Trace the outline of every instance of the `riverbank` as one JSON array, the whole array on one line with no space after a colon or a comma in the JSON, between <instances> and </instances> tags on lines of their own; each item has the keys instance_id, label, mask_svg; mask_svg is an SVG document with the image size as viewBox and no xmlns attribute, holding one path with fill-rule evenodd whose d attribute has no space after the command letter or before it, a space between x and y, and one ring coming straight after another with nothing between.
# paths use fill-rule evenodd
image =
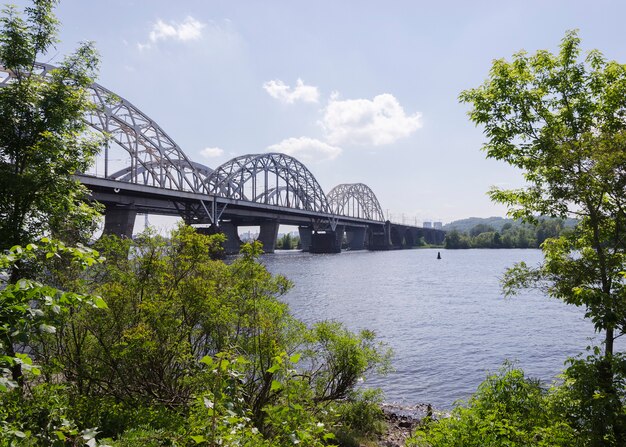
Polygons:
<instances>
[{"instance_id":1,"label":"riverbank","mask_svg":"<svg viewBox=\"0 0 626 447\"><path fill-rule=\"evenodd\" d=\"M427 417L437 417L435 412L429 404L419 404L412 406L403 406L391 404L383 404L381 407L384 413L387 426L387 431L377 440L377 447L404 447L407 439L415 429Z\"/></svg>"}]
</instances>

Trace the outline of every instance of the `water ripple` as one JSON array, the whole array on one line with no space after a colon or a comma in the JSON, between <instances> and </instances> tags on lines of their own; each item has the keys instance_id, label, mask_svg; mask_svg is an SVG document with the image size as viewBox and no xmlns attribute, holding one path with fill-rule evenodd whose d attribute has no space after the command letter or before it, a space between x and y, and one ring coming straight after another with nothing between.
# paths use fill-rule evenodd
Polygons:
<instances>
[{"instance_id":1,"label":"water ripple","mask_svg":"<svg viewBox=\"0 0 626 447\"><path fill-rule=\"evenodd\" d=\"M266 256L261 260L271 272L285 275L296 285L285 297L295 316L310 324L325 319L340 320L353 330L371 329L395 351L394 366L396 371L385 378L371 377L366 383L384 388L387 400L407 404L429 402L440 408L449 408L454 401L467 398L488 373L494 371L507 359L516 361L528 374L549 382L562 370L565 358L580 353L595 335L592 324L583 320L581 310L543 296L537 292L526 292L512 299L502 298L499 281L507 267L521 261L534 265L541 261L541 253L537 250L441 250L443 259L436 260L437 249L380 252L347 252L336 255L314 255L293 251Z\"/></svg>"}]
</instances>

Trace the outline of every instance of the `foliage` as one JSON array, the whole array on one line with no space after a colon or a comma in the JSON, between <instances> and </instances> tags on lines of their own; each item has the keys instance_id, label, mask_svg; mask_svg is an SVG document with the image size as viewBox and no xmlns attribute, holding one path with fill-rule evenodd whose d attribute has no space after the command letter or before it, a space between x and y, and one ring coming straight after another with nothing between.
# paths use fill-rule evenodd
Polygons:
<instances>
[{"instance_id":1,"label":"foliage","mask_svg":"<svg viewBox=\"0 0 626 447\"><path fill-rule=\"evenodd\" d=\"M340 403L335 410L341 415L341 422L334 430L335 435L338 442L341 446L357 445L361 445L366 442L373 441L385 432L387 426L381 406L383 399L381 391L376 389L366 389L352 392L350 398Z\"/></svg>"},{"instance_id":2,"label":"foliage","mask_svg":"<svg viewBox=\"0 0 626 447\"><path fill-rule=\"evenodd\" d=\"M0 445L44 445L59 446L69 444L95 446L97 431L90 428L81 430L72 421L67 419L66 412L69 405L67 394L58 392L61 388L27 383L27 379L34 379L39 376L44 365L34 365L31 356L35 355L43 337L57 332L64 317L84 307L106 309L106 303L98 296L64 291L21 276L21 270L15 268L18 263L26 273L32 269L23 267L41 266L50 263L52 259L62 259L80 271L102 261L97 251L84 247L68 247L60 242L43 238L38 244L29 244L25 247L14 246L6 254L0 254L0 400ZM17 278L15 283L9 282L10 272ZM25 384L29 384L29 394L22 392Z\"/></svg>"},{"instance_id":3,"label":"foliage","mask_svg":"<svg viewBox=\"0 0 626 447\"><path fill-rule=\"evenodd\" d=\"M375 368L382 374L388 373L391 354L391 350L385 350L383 345L376 342L374 332L365 329L356 335L344 328L340 323L327 321L315 324L308 335L309 347L307 351L307 356L311 366L311 382L315 390L314 399L319 402L342 400L347 398L365 373Z\"/></svg>"},{"instance_id":4,"label":"foliage","mask_svg":"<svg viewBox=\"0 0 626 447\"><path fill-rule=\"evenodd\" d=\"M25 18L12 6L6 6L0 19L0 65L11 71L15 81L0 89L0 217L0 249L7 249L15 245L24 245L45 235L52 236L68 241L80 241L90 236L95 224L95 209L85 203L87 189L71 176L86 169L102 141L86 131L87 127L83 119L85 113L93 108L87 89L93 80L98 61L96 51L90 43L83 44L46 77L30 75L36 71L35 62L51 50L56 42L58 22L52 12L56 0L36 0L32 6L25 9Z\"/></svg>"},{"instance_id":5,"label":"foliage","mask_svg":"<svg viewBox=\"0 0 626 447\"><path fill-rule=\"evenodd\" d=\"M297 236L293 236L289 233L285 233L282 237L277 239L275 248L278 249L288 250L297 248L300 243L300 238Z\"/></svg>"},{"instance_id":6,"label":"foliage","mask_svg":"<svg viewBox=\"0 0 626 447\"><path fill-rule=\"evenodd\" d=\"M69 445L94 447L98 445L105 446L97 441L98 430L94 428L81 429L71 420L67 416L71 406L68 392L63 386L42 384L32 387L32 395L27 398L15 391L2 395L0 411L0 446L51 446L60 447Z\"/></svg>"},{"instance_id":7,"label":"foliage","mask_svg":"<svg viewBox=\"0 0 626 447\"><path fill-rule=\"evenodd\" d=\"M563 383L555 389L554 398L554 405L557 410L575 431L579 444L586 446L605 446L622 445L619 439L623 437L623 427L625 427L626 414L621 401L626 394L626 359L622 353L616 354L610 358L610 363L596 348L594 353L586 357L580 357L568 360L569 366L563 374ZM612 376L615 387L615 392L607 393L603 386L608 375Z\"/></svg>"},{"instance_id":8,"label":"foliage","mask_svg":"<svg viewBox=\"0 0 626 447\"><path fill-rule=\"evenodd\" d=\"M23 267L41 262L46 259L66 257L77 269L83 269L100 261L98 253L85 247L68 247L62 243L44 238L37 244L29 244L25 247L14 246L5 254L0 255L0 393L23 383L23 372L39 375L40 369L34 366L28 354L32 352L42 334L54 334L57 330L57 324L63 317L82 305L101 309L106 307L105 302L98 296L63 291L28 278L19 276L19 271L14 268L19 263ZM9 282L10 272L17 272L17 281L13 283Z\"/></svg>"},{"instance_id":9,"label":"foliage","mask_svg":"<svg viewBox=\"0 0 626 447\"><path fill-rule=\"evenodd\" d=\"M209 258L222 243L222 235L204 236L183 225L167 239L147 234L134 240L105 237L97 244L107 263L99 263L99 253L83 248L71 249L57 243L52 245L57 254L41 256L41 277L61 285L66 283L79 291L96 293L105 299L77 292L66 306L39 316L53 315L47 331L40 331L20 344L31 355L41 374L38 380L24 380L30 392L0 396L0 405L11 409L4 416L8 431L30 426L34 445L45 445L42 436L64 420L80 434L79 427L97 427L98 436L111 445L160 445L174 442L178 445L292 445L294 441L313 446L328 444L337 423L349 428L355 418L343 420L341 415L359 403L354 388L367 371L388 369L389 353L368 330L355 335L336 322L320 322L309 329L293 317L278 298L292 286L284 277L273 277L257 259L261 252L260 243L244 245L240 256L229 264ZM45 412L46 402L58 401L59 413ZM75 262L60 262L57 256L76 256ZM29 253L38 248L33 245L14 252ZM29 300L36 310L46 305ZM51 295L51 308L57 303L56 295ZM44 285L46 292L57 290ZM32 402L36 393L40 402Z\"/></svg>"},{"instance_id":10,"label":"foliage","mask_svg":"<svg viewBox=\"0 0 626 447\"><path fill-rule=\"evenodd\" d=\"M451 230L446 234L445 247L450 249L469 248L539 248L546 239L555 238L572 231L565 220L540 218L537 222L531 224L518 221L512 221L505 223L497 230L487 224L479 223L469 229L468 235L455 230Z\"/></svg>"},{"instance_id":11,"label":"foliage","mask_svg":"<svg viewBox=\"0 0 626 447\"><path fill-rule=\"evenodd\" d=\"M553 392L542 389L538 381L525 377L522 370L506 365L496 374L490 375L478 388L476 392L467 403L456 407L450 416L439 420L426 421L424 425L417 429L407 444L409 446L447 447L518 446L573 447L579 444L575 432L567 423L562 414L557 411L554 401Z\"/></svg>"},{"instance_id":12,"label":"foliage","mask_svg":"<svg viewBox=\"0 0 626 447\"><path fill-rule=\"evenodd\" d=\"M488 157L504 161L521 169L528 186L517 190L491 190L492 199L509 206L511 217L533 221L536 214L557 217L576 217L579 221L575 231L555 239L547 239L542 246L545 262L538 267L518 266L504 279L509 292L515 292L517 288L530 285L544 288L549 295L585 309L585 315L593 321L596 330L604 334L604 354L598 362L604 365L598 383L601 395L612 396L611 401L620 404L614 409L619 415L624 397L613 370L614 340L626 331L626 291L624 284L626 246L623 241L626 224L626 82L626 65L606 60L599 51L592 51L581 60L580 40L574 30L563 37L558 55L542 50L531 56L523 52L514 55L513 61L495 60L488 81L479 87L462 92L460 99L473 105L469 116L475 123L484 125L488 140L484 146ZM593 444L622 445L626 443L626 426L619 417L606 419L602 430L596 430Z\"/></svg>"}]
</instances>

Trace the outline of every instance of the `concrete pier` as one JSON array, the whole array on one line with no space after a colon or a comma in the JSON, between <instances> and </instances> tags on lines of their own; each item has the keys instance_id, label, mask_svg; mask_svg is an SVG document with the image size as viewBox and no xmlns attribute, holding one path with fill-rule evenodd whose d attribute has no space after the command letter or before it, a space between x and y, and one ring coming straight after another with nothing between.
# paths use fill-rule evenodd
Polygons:
<instances>
[{"instance_id":1,"label":"concrete pier","mask_svg":"<svg viewBox=\"0 0 626 447\"><path fill-rule=\"evenodd\" d=\"M310 251L311 242L312 238L312 233L313 231L311 227L303 226L299 226L298 228L300 240L300 247L302 251Z\"/></svg>"},{"instance_id":2,"label":"concrete pier","mask_svg":"<svg viewBox=\"0 0 626 447\"><path fill-rule=\"evenodd\" d=\"M331 230L323 232L314 232L311 236L311 243L309 251L312 253L341 253L341 246L338 240L338 236L336 232Z\"/></svg>"},{"instance_id":3,"label":"concrete pier","mask_svg":"<svg viewBox=\"0 0 626 447\"><path fill-rule=\"evenodd\" d=\"M121 237L132 238L135 220L137 213L133 205L125 206L108 205L107 203L105 210L105 218L103 234L112 235L116 235Z\"/></svg>"},{"instance_id":4,"label":"concrete pier","mask_svg":"<svg viewBox=\"0 0 626 447\"><path fill-rule=\"evenodd\" d=\"M263 244L263 251L266 253L274 253L276 244L279 227L278 221L265 221L260 224L260 231L257 240Z\"/></svg>"},{"instance_id":5,"label":"concrete pier","mask_svg":"<svg viewBox=\"0 0 626 447\"><path fill-rule=\"evenodd\" d=\"M367 230L365 227L346 227L346 231L347 247L351 250L361 250L365 249L365 244L366 240Z\"/></svg>"}]
</instances>

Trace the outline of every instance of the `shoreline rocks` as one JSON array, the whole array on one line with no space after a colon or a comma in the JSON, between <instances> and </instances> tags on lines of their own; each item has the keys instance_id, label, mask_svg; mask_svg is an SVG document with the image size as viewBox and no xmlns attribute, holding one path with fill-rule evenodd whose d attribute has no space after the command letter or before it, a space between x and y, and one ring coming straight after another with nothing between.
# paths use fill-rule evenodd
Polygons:
<instances>
[{"instance_id":1,"label":"shoreline rocks","mask_svg":"<svg viewBox=\"0 0 626 447\"><path fill-rule=\"evenodd\" d=\"M386 433L378 440L378 447L404 447L407 439L424 418L428 416L433 417L434 412L430 404L418 404L411 406L384 403L381 405L388 427Z\"/></svg>"}]
</instances>

